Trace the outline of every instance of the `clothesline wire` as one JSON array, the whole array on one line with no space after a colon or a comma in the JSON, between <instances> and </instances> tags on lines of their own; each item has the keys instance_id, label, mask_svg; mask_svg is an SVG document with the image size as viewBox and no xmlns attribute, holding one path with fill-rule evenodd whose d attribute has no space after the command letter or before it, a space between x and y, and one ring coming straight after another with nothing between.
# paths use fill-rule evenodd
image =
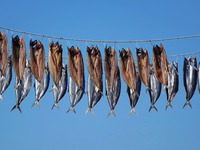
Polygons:
<instances>
[{"instance_id":1,"label":"clothesline wire","mask_svg":"<svg viewBox=\"0 0 200 150\"><path fill-rule=\"evenodd\" d=\"M51 39L55 39L62 40L71 41L84 42L105 43L115 43L113 44L120 43L138 43L141 42L139 43L151 42L149 43L154 42L162 41L177 40L193 38L199 38L200 36L200 34L186 36L182 36L167 38L150 39L144 40L99 40L85 39L69 38L54 36L50 35L40 34L29 32L18 30L13 29L1 26L0 25L0 29L6 30L8 31L15 32L23 34L26 34L30 36L30 35L35 36L43 37Z\"/></svg>"}]
</instances>

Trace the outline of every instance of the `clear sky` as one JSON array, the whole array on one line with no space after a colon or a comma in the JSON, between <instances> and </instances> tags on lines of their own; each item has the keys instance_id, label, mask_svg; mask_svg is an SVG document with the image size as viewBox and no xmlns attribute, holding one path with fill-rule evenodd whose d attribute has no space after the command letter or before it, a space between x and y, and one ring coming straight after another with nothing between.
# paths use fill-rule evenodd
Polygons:
<instances>
[{"instance_id":1,"label":"clear sky","mask_svg":"<svg viewBox=\"0 0 200 150\"><path fill-rule=\"evenodd\" d=\"M93 109L95 115L84 115L87 108L87 95L85 94L80 102L75 107L77 113L66 113L69 106L69 97L68 92L59 103L60 109L50 110L53 103L53 94L48 91L40 102L41 108L33 107L31 110L31 106L35 99L33 86L28 96L21 104L22 114L17 111L9 112L15 103L14 84L14 77L8 89L3 95L4 101L0 103L0 149L18 149L25 150L46 149L50 150L57 149L75 149L73 150L85 149L89 150L94 149L113 149L117 150L126 149L138 149L142 150L146 149L150 150L161 149L165 150L172 149L179 149L183 150L194 149L199 149L200 145L200 121L199 117L200 111L200 100L197 88L191 102L193 109L187 107L182 110L182 107L185 102L185 94L182 79L182 71L183 57L172 57L168 61L178 61L179 65L179 90L172 104L174 109L165 110L166 102L166 93L163 91L156 105L158 112L152 110L149 114L148 110L150 105L149 95L145 92L146 88L143 84L139 101L136 107L139 116L134 115L128 116L130 108L126 91L126 86L123 80L120 98L115 110L117 117L111 116L107 118L109 107L104 88L104 95L101 100ZM24 0L18 1L5 0L1 2L0 16L0 26L2 26L14 29L62 37L85 39L126 40L133 40L163 38L189 35L200 34L200 21L199 17L200 11L199 7L200 3L198 0L171 0L165 1L155 0L147 1L125 0L107 1L109 0L95 0L52 1L54 0L44 1L39 0L31 1ZM59 42L63 44L63 57L67 58L67 46L78 45L82 52L85 59L86 46L98 45L104 57L104 49L105 45L114 46L118 53L119 49L129 47L132 51L135 59L135 48L140 47L147 48L151 58L152 54L152 46L161 42L117 44L82 42L60 40ZM199 37L194 39L189 39L170 41L162 41L168 55L172 55L200 51ZM27 47L27 52L29 52L28 45L30 38L41 40L45 46L46 56L48 53L48 44L50 40L56 40L1 30L6 33L9 40L9 48L11 48L11 34L24 36ZM200 55L190 55L197 57L198 63L200 59ZM85 76L87 77L87 70L85 64ZM50 91L52 84L51 80L49 89Z\"/></svg>"}]
</instances>

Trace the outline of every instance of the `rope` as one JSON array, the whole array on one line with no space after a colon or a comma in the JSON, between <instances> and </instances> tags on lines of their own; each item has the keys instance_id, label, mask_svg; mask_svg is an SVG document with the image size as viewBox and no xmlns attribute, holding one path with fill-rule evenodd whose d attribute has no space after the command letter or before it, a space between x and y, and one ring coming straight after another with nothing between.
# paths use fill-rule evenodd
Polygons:
<instances>
[{"instance_id":1,"label":"rope","mask_svg":"<svg viewBox=\"0 0 200 150\"><path fill-rule=\"evenodd\" d=\"M177 40L193 38L199 38L200 36L200 34L195 35L183 36L167 38L150 39L144 40L100 40L84 39L68 38L61 37L48 35L34 33L28 32L17 30L11 29L6 27L0 26L0 29L6 30L8 31L15 32L23 34L26 34L30 36L30 35L35 36L43 37L51 39L51 38L54 39L70 41L84 42L105 43L137 43L141 42L139 43L151 42L149 43L153 42L164 41Z\"/></svg>"}]
</instances>

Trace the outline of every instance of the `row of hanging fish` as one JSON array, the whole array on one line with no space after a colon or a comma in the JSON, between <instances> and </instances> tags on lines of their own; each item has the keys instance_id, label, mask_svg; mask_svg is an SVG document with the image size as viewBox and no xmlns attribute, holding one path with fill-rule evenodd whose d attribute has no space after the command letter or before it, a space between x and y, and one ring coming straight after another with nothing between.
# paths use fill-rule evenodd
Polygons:
<instances>
[{"instance_id":1,"label":"row of hanging fish","mask_svg":"<svg viewBox=\"0 0 200 150\"><path fill-rule=\"evenodd\" d=\"M28 94L32 86L32 76L34 76L34 80L35 100L32 106L36 105L40 107L39 102L45 94L49 87L50 79L51 74L53 84L51 89L54 99L52 110L55 106L59 108L58 104L68 90L69 94L70 106L67 112L71 111L76 112L74 108L81 99L84 93L87 93L88 99L88 106L86 113L90 112L93 113L92 109L100 100L103 94L103 70L102 59L104 63L106 96L110 107L110 111L108 115L115 115L114 110L118 102L121 90L121 75L127 86L126 90L130 103L131 109L129 113L136 112L135 108L140 96L142 82L145 85L150 97L150 102L151 104L149 110L154 109L158 111L155 105L161 93L162 86L163 84L167 97L167 101L166 110L169 106L172 107L171 103L178 91L179 82L178 69L178 63L174 62L168 62L165 50L162 44L153 47L153 62L151 65L150 62L148 52L146 49L136 48L136 65L135 63L130 49L121 49L119 52L120 62L120 66L118 66L118 58L115 49L106 46L104 52L104 60L102 58L101 53L97 46L87 47L87 66L88 70L87 89L85 89L84 63L82 53L78 47L68 47L68 60L67 65L63 64L62 59L62 54L63 50L61 45L57 42L50 42L48 52L48 62L45 63L45 52L43 44L38 40L30 41L29 45L30 53L30 60L26 60L26 47L23 38L18 36L12 37L12 55L8 56L8 43L6 35L2 32L0 32L0 99L3 99L2 95L10 84L12 77L12 66L16 76L14 88L16 97L16 103L11 111L17 108L21 112L20 104ZM189 57L188 59L184 58L183 71L183 80L186 96L186 101L183 108L187 105L192 107L190 100L194 94L196 87L198 81L198 90L200 91L200 64L197 66L196 58ZM67 69L69 72L69 79L68 76Z\"/></svg>"}]
</instances>

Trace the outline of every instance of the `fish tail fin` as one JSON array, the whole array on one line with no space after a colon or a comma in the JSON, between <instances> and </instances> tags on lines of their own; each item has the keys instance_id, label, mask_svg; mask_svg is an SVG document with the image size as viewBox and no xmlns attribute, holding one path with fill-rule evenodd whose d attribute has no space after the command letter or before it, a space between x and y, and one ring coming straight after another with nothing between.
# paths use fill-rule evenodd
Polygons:
<instances>
[{"instance_id":1,"label":"fish tail fin","mask_svg":"<svg viewBox=\"0 0 200 150\"><path fill-rule=\"evenodd\" d=\"M111 110L110 110L107 116L108 118L111 114L112 115L116 117L116 115L113 109Z\"/></svg>"},{"instance_id":2,"label":"fish tail fin","mask_svg":"<svg viewBox=\"0 0 200 150\"><path fill-rule=\"evenodd\" d=\"M0 100L3 101L3 98L1 93L0 96Z\"/></svg>"},{"instance_id":3,"label":"fish tail fin","mask_svg":"<svg viewBox=\"0 0 200 150\"><path fill-rule=\"evenodd\" d=\"M87 116L88 112L91 112L92 115L94 115L94 113L92 109L93 108L88 107L85 113Z\"/></svg>"},{"instance_id":4,"label":"fish tail fin","mask_svg":"<svg viewBox=\"0 0 200 150\"><path fill-rule=\"evenodd\" d=\"M75 111L74 107L71 106L67 111L68 114L71 110L72 111L75 113L77 112Z\"/></svg>"},{"instance_id":5,"label":"fish tail fin","mask_svg":"<svg viewBox=\"0 0 200 150\"><path fill-rule=\"evenodd\" d=\"M59 107L58 103L54 103L51 109L52 111L55 106L59 109Z\"/></svg>"},{"instance_id":6,"label":"fish tail fin","mask_svg":"<svg viewBox=\"0 0 200 150\"><path fill-rule=\"evenodd\" d=\"M15 105L11 110L12 111L17 108L20 112L21 113L22 113L21 109L19 105Z\"/></svg>"},{"instance_id":7,"label":"fish tail fin","mask_svg":"<svg viewBox=\"0 0 200 150\"><path fill-rule=\"evenodd\" d=\"M135 115L138 115L134 107L132 108L131 108L128 114L129 116L133 113L135 113Z\"/></svg>"},{"instance_id":8,"label":"fish tail fin","mask_svg":"<svg viewBox=\"0 0 200 150\"><path fill-rule=\"evenodd\" d=\"M152 104L149 109L149 113L152 109L155 109L158 113L157 107L156 109L155 105Z\"/></svg>"},{"instance_id":9,"label":"fish tail fin","mask_svg":"<svg viewBox=\"0 0 200 150\"><path fill-rule=\"evenodd\" d=\"M188 107L189 105L192 110L192 106L190 102L190 101L186 101L182 109L186 108L184 107L188 105Z\"/></svg>"},{"instance_id":10,"label":"fish tail fin","mask_svg":"<svg viewBox=\"0 0 200 150\"><path fill-rule=\"evenodd\" d=\"M167 110L168 108L169 107L173 108L171 102L168 102L165 109Z\"/></svg>"},{"instance_id":11,"label":"fish tail fin","mask_svg":"<svg viewBox=\"0 0 200 150\"><path fill-rule=\"evenodd\" d=\"M38 102L37 100L32 104L31 108L36 105L40 108L39 100Z\"/></svg>"}]
</instances>

